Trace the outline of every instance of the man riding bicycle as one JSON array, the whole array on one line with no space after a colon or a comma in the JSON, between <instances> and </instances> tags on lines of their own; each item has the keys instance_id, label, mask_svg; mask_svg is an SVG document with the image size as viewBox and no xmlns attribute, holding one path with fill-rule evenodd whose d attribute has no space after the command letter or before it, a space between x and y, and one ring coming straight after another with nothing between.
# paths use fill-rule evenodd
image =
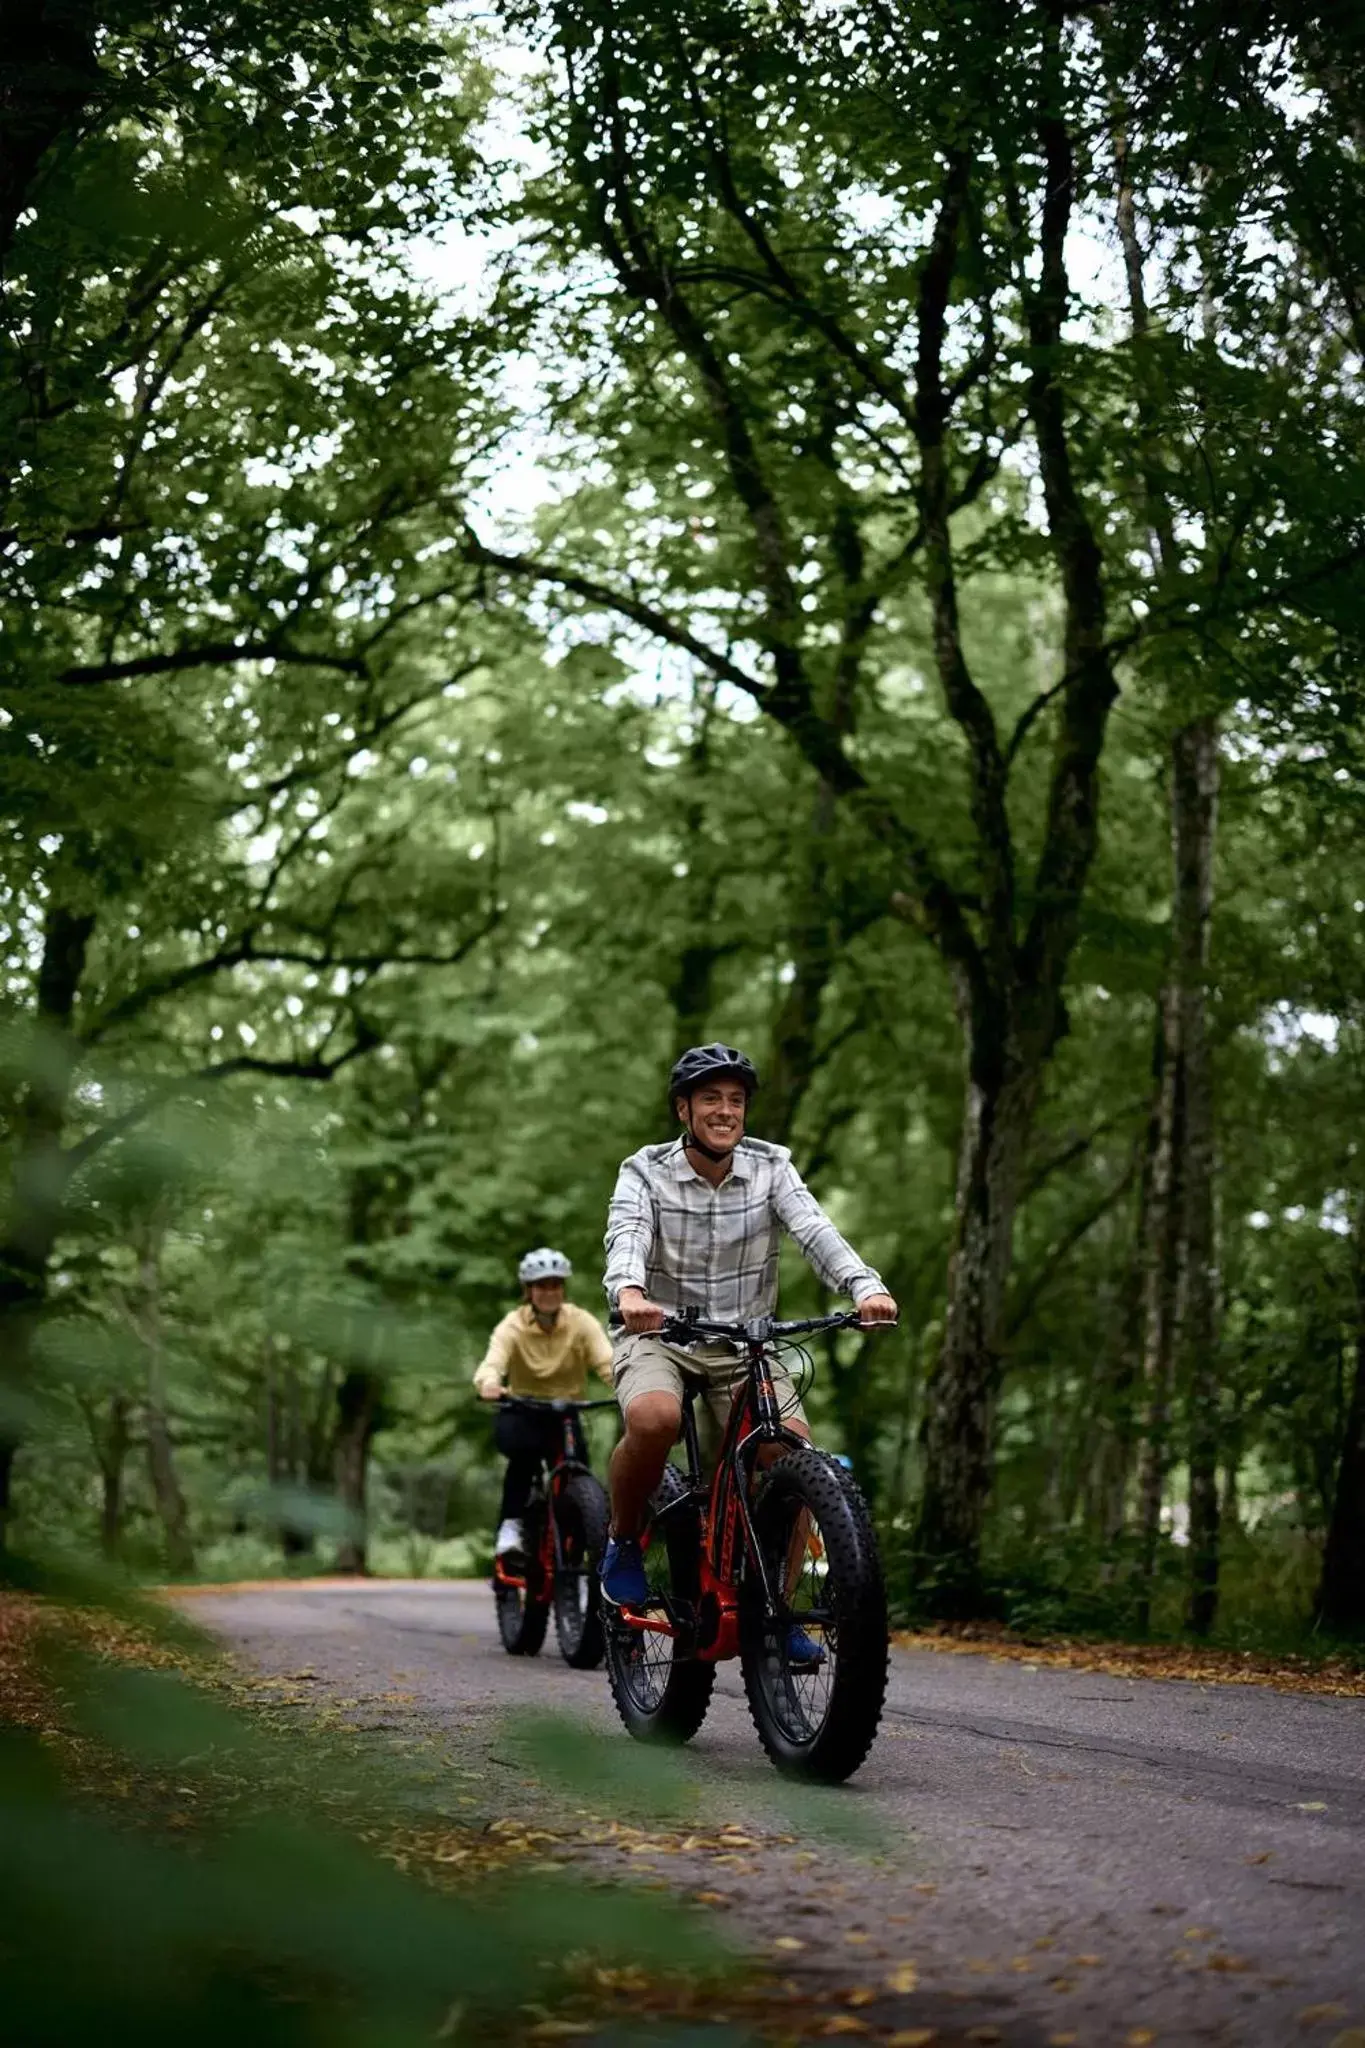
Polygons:
<instances>
[{"instance_id":1,"label":"man riding bicycle","mask_svg":"<svg viewBox=\"0 0 1365 2048\"><path fill-rule=\"evenodd\" d=\"M517 1267L524 1302L497 1323L473 1381L480 1398L497 1402L505 1391L521 1397L582 1400L590 1369L611 1383L613 1350L597 1319L565 1299L565 1284L573 1269L566 1255L543 1246L527 1253ZM506 1408L496 1417L495 1444L507 1461L494 1554L513 1564L522 1551L524 1514L539 1467L553 1456L562 1430L558 1418L548 1412L542 1416L523 1409Z\"/></svg>"},{"instance_id":2,"label":"man riding bicycle","mask_svg":"<svg viewBox=\"0 0 1365 2048\"><path fill-rule=\"evenodd\" d=\"M639 1538L647 1510L681 1426L684 1371L705 1380L707 1404L721 1427L743 1379L743 1361L728 1343L671 1344L656 1334L667 1320L692 1309L711 1321L738 1323L772 1315L776 1307L780 1234L787 1231L826 1287L850 1295L864 1323L895 1321L898 1308L878 1274L850 1248L803 1182L786 1147L745 1136L744 1125L759 1080L751 1060L736 1047L715 1043L687 1050L669 1076L669 1107L684 1127L679 1139L644 1147L623 1162L608 1213L605 1288L624 1328L614 1351L614 1382L626 1429L609 1466L612 1522L602 1568L602 1594L617 1606L643 1605L650 1595ZM779 1362L771 1374L787 1427L809 1440L810 1432L795 1387ZM802 1639L794 1653L808 1664L824 1658L819 1645Z\"/></svg>"}]
</instances>

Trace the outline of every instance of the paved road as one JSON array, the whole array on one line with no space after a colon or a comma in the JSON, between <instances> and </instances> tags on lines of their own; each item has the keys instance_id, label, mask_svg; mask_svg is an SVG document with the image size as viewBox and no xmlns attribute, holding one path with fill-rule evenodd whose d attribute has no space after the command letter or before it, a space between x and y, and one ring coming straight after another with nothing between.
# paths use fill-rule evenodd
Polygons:
<instances>
[{"instance_id":1,"label":"paved road","mask_svg":"<svg viewBox=\"0 0 1365 2048\"><path fill-rule=\"evenodd\" d=\"M913 1959L920 1988L857 2009L878 2034L909 2026L996 2027L1007 2044L1201 2043L1365 2048L1365 1701L1277 1694L1269 1689L1123 1679L968 1656L896 1650L884 1730L863 1773L828 1805L872 1824L872 1849L837 1849L817 1833L799 1845L667 1867L677 1882L721 1889L748 1941L780 1961L809 1996L872 1984ZM531 1705L565 1710L606 1732L616 1727L603 1675L569 1672L550 1643L534 1663L501 1652L486 1589L468 1584L384 1582L226 1592L186 1603L265 1671L313 1673L309 1697L328 1696L361 1724L436 1736L504 1800L525 1782L507 1762L506 1709ZM716 1813L767 1837L786 1830L778 1783L759 1753L735 1667L723 1667L716 1701L684 1767Z\"/></svg>"}]
</instances>

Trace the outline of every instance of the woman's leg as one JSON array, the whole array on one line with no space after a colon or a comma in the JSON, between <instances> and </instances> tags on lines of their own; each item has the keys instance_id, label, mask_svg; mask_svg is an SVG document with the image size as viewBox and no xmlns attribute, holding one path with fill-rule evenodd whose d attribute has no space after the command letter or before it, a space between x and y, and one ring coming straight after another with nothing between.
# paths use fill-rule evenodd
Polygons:
<instances>
[{"instance_id":1,"label":"woman's leg","mask_svg":"<svg viewBox=\"0 0 1365 2048\"><path fill-rule=\"evenodd\" d=\"M523 1519L537 1472L541 1463L544 1434L539 1425L539 1418L524 1411L504 1409L497 1416L495 1426L495 1444L506 1460L499 1517L500 1521Z\"/></svg>"}]
</instances>

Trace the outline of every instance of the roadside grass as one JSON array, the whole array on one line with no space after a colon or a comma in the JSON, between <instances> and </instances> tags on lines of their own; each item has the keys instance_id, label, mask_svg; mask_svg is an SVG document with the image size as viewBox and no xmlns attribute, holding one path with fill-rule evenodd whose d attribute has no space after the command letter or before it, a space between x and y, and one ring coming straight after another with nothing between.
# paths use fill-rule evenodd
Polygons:
<instances>
[{"instance_id":1,"label":"roadside grass","mask_svg":"<svg viewBox=\"0 0 1365 2048\"><path fill-rule=\"evenodd\" d=\"M1131 1539L1101 1547L1079 1530L1057 1530L1025 1540L995 1531L986 1546L981 1574L964 1601L958 1588L916 1568L907 1528L895 1527L883 1535L897 1639L925 1647L990 1648L995 1654L1029 1658L1046 1651L1050 1662L1108 1661L1132 1675L1202 1677L1223 1682L1252 1682L1299 1690L1352 1693L1365 1688L1365 1638L1344 1638L1320 1631L1311 1618L1321 1556L1316 1540L1297 1527L1228 1533L1222 1546L1217 1622L1207 1636L1196 1636L1184 1625L1189 1586L1189 1550L1166 1538L1158 1549L1147 1628L1141 1627L1136 1549Z\"/></svg>"}]
</instances>

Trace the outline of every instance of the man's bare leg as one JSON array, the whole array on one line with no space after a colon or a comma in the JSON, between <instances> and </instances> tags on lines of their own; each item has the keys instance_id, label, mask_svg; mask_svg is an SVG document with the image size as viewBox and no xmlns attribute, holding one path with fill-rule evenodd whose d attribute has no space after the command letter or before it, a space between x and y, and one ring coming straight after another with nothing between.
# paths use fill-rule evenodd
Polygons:
<instances>
[{"instance_id":1,"label":"man's bare leg","mask_svg":"<svg viewBox=\"0 0 1365 2048\"><path fill-rule=\"evenodd\" d=\"M658 1484L681 1425L681 1404L672 1393L652 1392L639 1394L624 1411L625 1433L610 1459L609 1474L613 1537L638 1537L645 1520L649 1499Z\"/></svg>"}]
</instances>

